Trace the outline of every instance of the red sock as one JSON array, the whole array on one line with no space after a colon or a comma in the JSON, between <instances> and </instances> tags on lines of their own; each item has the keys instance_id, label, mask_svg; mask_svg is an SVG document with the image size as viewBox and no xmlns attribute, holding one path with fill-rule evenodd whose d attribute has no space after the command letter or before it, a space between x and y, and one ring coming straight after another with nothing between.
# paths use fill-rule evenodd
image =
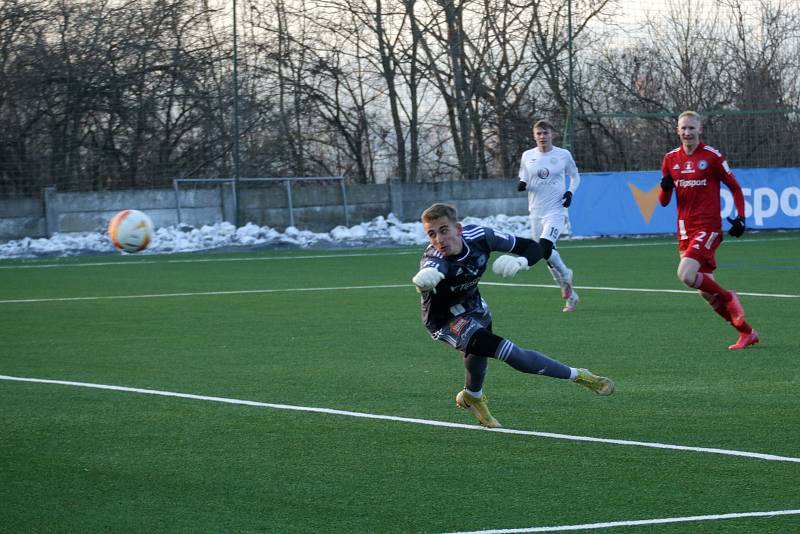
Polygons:
<instances>
[{"instance_id":1,"label":"red sock","mask_svg":"<svg viewBox=\"0 0 800 534\"><path fill-rule=\"evenodd\" d=\"M731 317L729 313L725 304L719 296L715 296L713 302L709 302L712 308L718 314L724 319L728 322L731 322Z\"/></svg>"},{"instance_id":2,"label":"red sock","mask_svg":"<svg viewBox=\"0 0 800 534\"><path fill-rule=\"evenodd\" d=\"M732 324L730 315L725 304L718 295L714 300L714 301L709 303L714 311L724 319L728 322ZM740 327L736 328L738 332L748 334L752 331L752 327L745 321Z\"/></svg>"},{"instance_id":3,"label":"red sock","mask_svg":"<svg viewBox=\"0 0 800 534\"><path fill-rule=\"evenodd\" d=\"M692 286L706 293L717 295L720 297L723 304L727 302L731 299L731 293L720 286L711 277L705 276L702 273L698 272Z\"/></svg>"}]
</instances>

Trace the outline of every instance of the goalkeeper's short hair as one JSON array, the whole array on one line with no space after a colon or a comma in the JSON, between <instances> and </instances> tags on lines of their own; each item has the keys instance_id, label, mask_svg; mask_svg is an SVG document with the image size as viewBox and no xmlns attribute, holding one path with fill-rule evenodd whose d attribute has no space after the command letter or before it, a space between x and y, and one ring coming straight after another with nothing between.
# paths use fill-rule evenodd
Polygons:
<instances>
[{"instance_id":1,"label":"goalkeeper's short hair","mask_svg":"<svg viewBox=\"0 0 800 534\"><path fill-rule=\"evenodd\" d=\"M458 223L458 216L456 208L451 205L443 203L435 203L422 212L421 219L423 223L444 217L454 223Z\"/></svg>"}]
</instances>

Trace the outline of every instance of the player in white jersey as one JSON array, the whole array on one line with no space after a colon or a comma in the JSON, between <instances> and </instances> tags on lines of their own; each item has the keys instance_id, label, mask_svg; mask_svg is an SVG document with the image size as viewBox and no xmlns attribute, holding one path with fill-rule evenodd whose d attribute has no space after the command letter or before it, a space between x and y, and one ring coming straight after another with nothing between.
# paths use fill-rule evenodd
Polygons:
<instances>
[{"instance_id":1,"label":"player in white jersey","mask_svg":"<svg viewBox=\"0 0 800 534\"><path fill-rule=\"evenodd\" d=\"M564 312L573 312L580 298L572 285L574 272L566 266L556 248L556 242L566 228L568 217L568 211L573 195L580 183L580 177L572 155L568 150L552 145L553 125L545 120L540 120L533 125L533 136L537 146L524 152L521 159L517 191L527 191L532 237L540 244L551 275L561 288L562 296L565 300ZM569 175L569 186L565 180Z\"/></svg>"}]
</instances>

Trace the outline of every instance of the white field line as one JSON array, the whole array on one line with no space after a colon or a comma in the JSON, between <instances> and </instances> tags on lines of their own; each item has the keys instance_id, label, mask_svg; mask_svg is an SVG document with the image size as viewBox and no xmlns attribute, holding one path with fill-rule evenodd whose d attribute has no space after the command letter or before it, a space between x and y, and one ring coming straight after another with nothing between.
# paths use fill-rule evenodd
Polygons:
<instances>
[{"instance_id":1,"label":"white field line","mask_svg":"<svg viewBox=\"0 0 800 534\"><path fill-rule=\"evenodd\" d=\"M322 255L314 255L255 257L227 257L149 260L133 259L122 259L118 261L75 263L43 263L0 265L0 269L24 269L47 268L114 266L133 266L137 265L203 263L255 261L272 261L318 259L362 257L372 257L406 255L420 255L421 251L393 251L389 253L345 253Z\"/></svg>"},{"instance_id":2,"label":"white field line","mask_svg":"<svg viewBox=\"0 0 800 534\"><path fill-rule=\"evenodd\" d=\"M774 511L733 513L724 514L665 518L659 518L640 520L614 521L612 522L557 526L504 529L457 532L449 534L501 534L524 533L556 532L601 529L619 527L675 523L724 520L757 517L770 517L790 515L800 515L800 510L778 510Z\"/></svg>"},{"instance_id":3,"label":"white field line","mask_svg":"<svg viewBox=\"0 0 800 534\"><path fill-rule=\"evenodd\" d=\"M646 288L631 288L615 287L593 286L573 286L577 289L586 290L629 292L662 293L668 293L697 295L697 290L664 289ZM546 288L559 288L555 285L539 284L512 283L494 282L483 282L482 280L481 285L496 286L521 287ZM738 295L758 297L785 298L800 298L799 294L785 294L767 293L745 292L736 290Z\"/></svg>"},{"instance_id":4,"label":"white field line","mask_svg":"<svg viewBox=\"0 0 800 534\"><path fill-rule=\"evenodd\" d=\"M650 442L636 441L531 431L503 428L488 429L481 426L431 420L348 411L336 409L268 403L238 399L138 388L91 383L0 375L0 380L60 385L171 397L239 405L270 408L274 409L327 414L369 419L400 422L432 426L484 431L488 432L576 441L683 451L751 458L762 460L795 463L800 463L800 458L753 452L703 447L697 447Z\"/></svg>"},{"instance_id":5,"label":"white field line","mask_svg":"<svg viewBox=\"0 0 800 534\"><path fill-rule=\"evenodd\" d=\"M268 257L226 257L204 258L170 259L146 260L136 259L102 262L72 263L24 263L8 265L0 265L0 269L26 269L49 268L113 266L125 266L163 264L203 263L254 261L273 261L340 258L355 257L376 257L406 255L420 255L422 248L418 250L402 250L374 253L345 253ZM675 240L667 240L656 242L628 243L614 243L572 244L576 241L561 241L561 248L570 249L626 248L669 245L677 248ZM776 241L793 240L797 237L781 237L757 239L729 240L728 242L743 244L754 243L763 243L767 241Z\"/></svg>"},{"instance_id":6,"label":"white field line","mask_svg":"<svg viewBox=\"0 0 800 534\"><path fill-rule=\"evenodd\" d=\"M353 286L331 287L299 288L271 289L241 290L173 293L153 294L73 297L26 299L18 299L0 300L0 304L51 302L78 301L113 300L118 299L140 299L182 297L208 296L254 294L289 292L306 292L374 289L397 288L407 288L414 287L409 284L396 284L392 285ZM742 295L746 293L738 293Z\"/></svg>"},{"instance_id":7,"label":"white field line","mask_svg":"<svg viewBox=\"0 0 800 534\"><path fill-rule=\"evenodd\" d=\"M413 288L411 284L387 284L381 285L301 288L263 289L220 291L169 293L155 294L94 296L20 299L12 299L0 300L0 304L9 304L55 302L90 301L126 299L144 299L182 297L213 296L275 293L290 292L313 292L380 289L397 288ZM696 295L696 291L666 289L575 286L576 289L585 290L628 292L663 293L670 293ZM551 284L528 284L489 282L481 282L481 285L494 286L558 289L558 286ZM777 298L800 298L799 294L782 294L743 292L739 291L739 295L756 297Z\"/></svg>"}]
</instances>

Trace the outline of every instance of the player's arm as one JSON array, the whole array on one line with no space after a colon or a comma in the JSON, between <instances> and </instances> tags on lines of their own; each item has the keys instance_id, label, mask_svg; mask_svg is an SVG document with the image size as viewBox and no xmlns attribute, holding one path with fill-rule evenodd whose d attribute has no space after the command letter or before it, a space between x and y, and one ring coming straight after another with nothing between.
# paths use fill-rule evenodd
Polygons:
<instances>
[{"instance_id":1,"label":"player's arm","mask_svg":"<svg viewBox=\"0 0 800 534\"><path fill-rule=\"evenodd\" d=\"M660 184L659 199L659 203L663 206L667 206L670 202L674 186L674 181L670 174L668 167L667 159L665 157L662 163L662 176Z\"/></svg>"},{"instance_id":2,"label":"player's arm","mask_svg":"<svg viewBox=\"0 0 800 534\"><path fill-rule=\"evenodd\" d=\"M517 191L520 192L526 191L528 179L527 178L527 172L525 168L524 158L521 158L520 164L519 175L519 180L517 184Z\"/></svg>"},{"instance_id":3,"label":"player's arm","mask_svg":"<svg viewBox=\"0 0 800 534\"><path fill-rule=\"evenodd\" d=\"M516 275L521 270L526 270L539 261L542 257L542 250L539 244L533 240L522 237L516 236L514 243L510 251L514 256L509 254L501 256L495 260L492 268L494 273L504 277L508 277Z\"/></svg>"},{"instance_id":4,"label":"player's arm","mask_svg":"<svg viewBox=\"0 0 800 534\"><path fill-rule=\"evenodd\" d=\"M564 194L562 206L569 207L571 203L573 195L577 190L581 182L581 178L571 153L569 153L569 159L565 173L569 178L569 186Z\"/></svg>"},{"instance_id":5,"label":"player's arm","mask_svg":"<svg viewBox=\"0 0 800 534\"><path fill-rule=\"evenodd\" d=\"M740 237L745 232L745 206L743 192L738 182L729 167L726 160L722 160L723 171L722 176L722 181L728 188L732 194L737 214L737 218L728 217L727 219L731 226L729 230L729 234L734 237Z\"/></svg>"},{"instance_id":6,"label":"player's arm","mask_svg":"<svg viewBox=\"0 0 800 534\"><path fill-rule=\"evenodd\" d=\"M512 253L525 258L528 262L528 266L532 266L540 260L543 256L541 246L534 240L518 236L516 236L515 243L510 253Z\"/></svg>"}]
</instances>

